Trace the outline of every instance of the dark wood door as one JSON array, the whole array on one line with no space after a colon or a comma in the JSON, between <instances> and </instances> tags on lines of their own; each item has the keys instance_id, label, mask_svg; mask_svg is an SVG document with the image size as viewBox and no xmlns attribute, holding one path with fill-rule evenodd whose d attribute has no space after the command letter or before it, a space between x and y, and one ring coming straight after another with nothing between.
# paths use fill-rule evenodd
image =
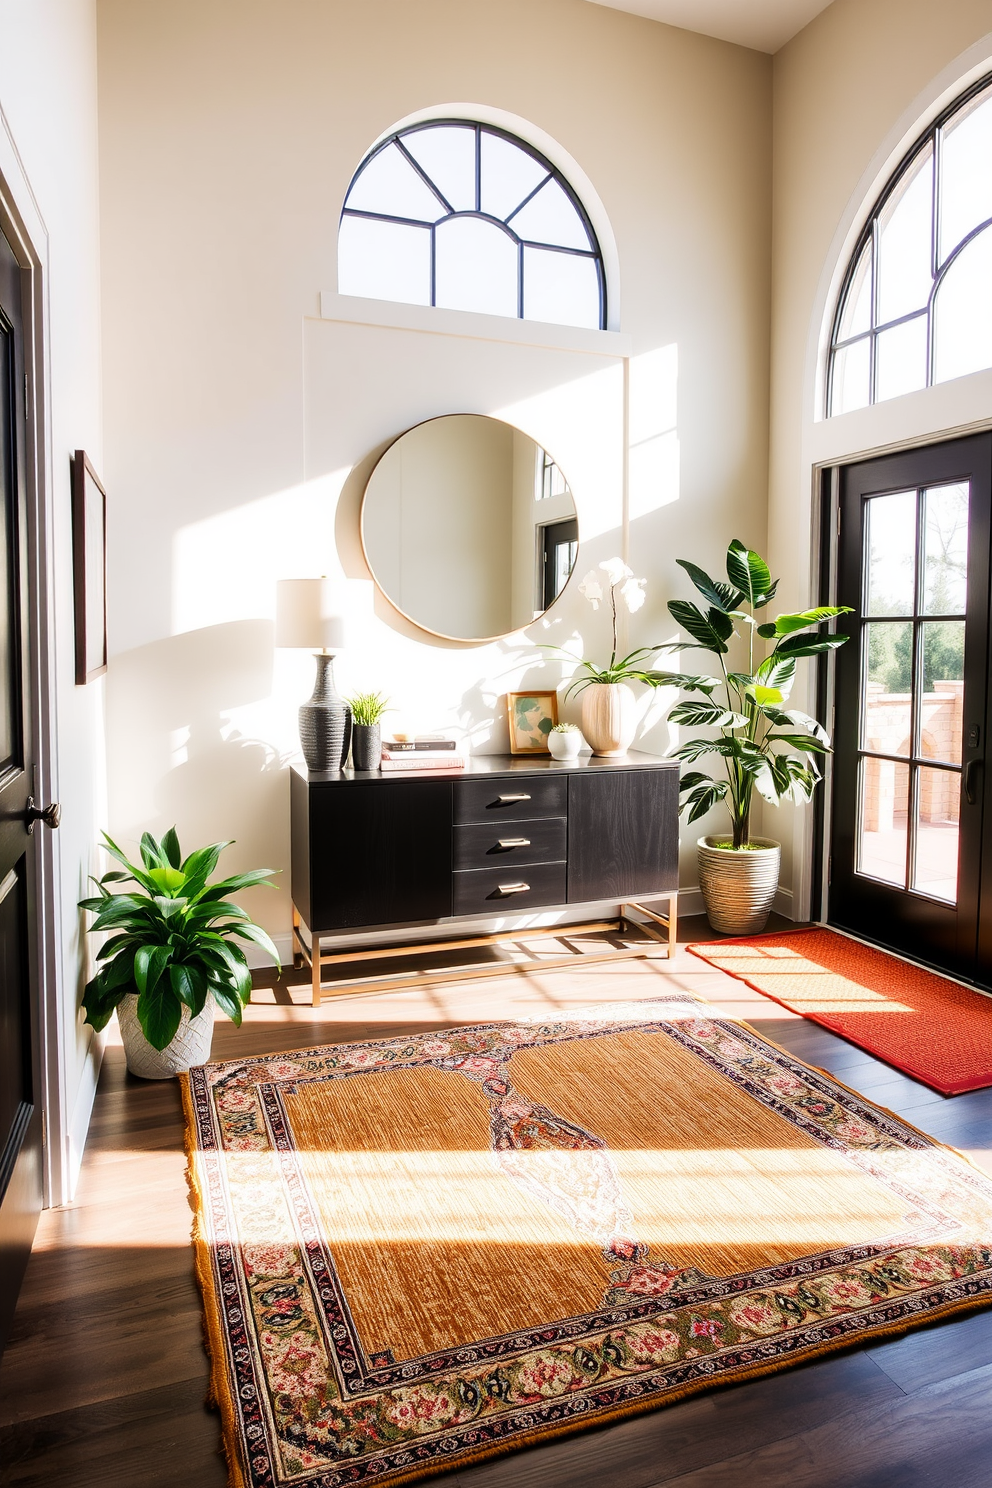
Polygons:
<instances>
[{"instance_id":1,"label":"dark wood door","mask_svg":"<svg viewBox=\"0 0 992 1488\"><path fill-rule=\"evenodd\" d=\"M678 862L678 772L673 768L576 772L569 777L568 838L568 903L616 899L635 894L661 894L677 888Z\"/></svg>"},{"instance_id":2,"label":"dark wood door","mask_svg":"<svg viewBox=\"0 0 992 1488\"><path fill-rule=\"evenodd\" d=\"M24 462L24 370L19 267L5 238L0 234L0 1349L5 1339L42 1204L42 1124L39 1097L39 1027L29 926L34 925L34 835L26 821L32 780L30 709L27 696L26 551Z\"/></svg>"},{"instance_id":3,"label":"dark wood door","mask_svg":"<svg viewBox=\"0 0 992 1488\"><path fill-rule=\"evenodd\" d=\"M980 435L853 465L841 472L838 601L854 611L839 624L852 638L838 653L829 914L830 922L966 978L992 979L992 917L992 892L985 893L992 843L982 852L992 821L985 809L988 711L990 500L992 496L992 435Z\"/></svg>"}]
</instances>

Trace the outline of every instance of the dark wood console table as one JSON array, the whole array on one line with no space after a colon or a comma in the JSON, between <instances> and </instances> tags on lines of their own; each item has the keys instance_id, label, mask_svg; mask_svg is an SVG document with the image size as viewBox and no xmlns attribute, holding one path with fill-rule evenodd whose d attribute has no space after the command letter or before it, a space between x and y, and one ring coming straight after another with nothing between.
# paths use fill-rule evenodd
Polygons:
<instances>
[{"instance_id":1,"label":"dark wood console table","mask_svg":"<svg viewBox=\"0 0 992 1488\"><path fill-rule=\"evenodd\" d=\"M674 946L677 919L679 770L677 762L634 752L618 760L584 756L571 763L541 757L475 756L463 771L394 773L344 771L315 775L296 765L291 772L292 885L294 935L299 954L311 967L314 1006L325 996L370 985L369 980L322 983L322 968L331 964L397 956L420 948L437 951L545 935L565 937L589 930L622 928L630 908L647 917L635 923L653 939ZM355 933L356 946L373 931L498 915L608 901L619 903L619 920L517 929L445 941L321 952L321 936ZM521 964L547 967L574 962L575 955L552 961L498 963L371 983L376 989L519 970ZM584 961L645 954L646 946L585 954ZM668 899L668 914L660 914L640 901L656 897Z\"/></svg>"}]
</instances>

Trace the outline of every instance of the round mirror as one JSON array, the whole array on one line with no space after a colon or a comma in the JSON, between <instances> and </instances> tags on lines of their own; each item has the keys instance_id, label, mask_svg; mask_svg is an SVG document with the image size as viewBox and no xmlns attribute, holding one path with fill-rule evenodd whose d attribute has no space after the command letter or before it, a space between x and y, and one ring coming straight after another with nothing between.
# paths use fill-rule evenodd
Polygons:
<instances>
[{"instance_id":1,"label":"round mirror","mask_svg":"<svg viewBox=\"0 0 992 1488\"><path fill-rule=\"evenodd\" d=\"M361 534L366 559L377 585L395 607L418 626L445 638L478 641L497 639L538 619L564 589L576 561L579 529L572 494L564 476L547 452L524 433L497 419L476 415L449 415L420 424L397 439L381 457L368 481L362 505Z\"/></svg>"}]
</instances>

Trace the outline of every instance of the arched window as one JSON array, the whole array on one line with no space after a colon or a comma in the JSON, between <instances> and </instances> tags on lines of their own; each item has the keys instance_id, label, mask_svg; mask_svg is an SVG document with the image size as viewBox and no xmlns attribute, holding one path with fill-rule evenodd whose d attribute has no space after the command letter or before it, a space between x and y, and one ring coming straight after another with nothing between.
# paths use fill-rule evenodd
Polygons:
<instances>
[{"instance_id":1,"label":"arched window","mask_svg":"<svg viewBox=\"0 0 992 1488\"><path fill-rule=\"evenodd\" d=\"M535 148L501 129L464 120L438 120L398 130L379 143L363 162L352 181L342 210L338 244L338 285L340 293L599 329L606 328L606 285L601 251L586 211L563 175Z\"/></svg>"},{"instance_id":2,"label":"arched window","mask_svg":"<svg viewBox=\"0 0 992 1488\"><path fill-rule=\"evenodd\" d=\"M992 366L992 80L987 76L949 107L911 149L886 186L859 241L846 277L832 331L827 415L839 414Z\"/></svg>"}]
</instances>

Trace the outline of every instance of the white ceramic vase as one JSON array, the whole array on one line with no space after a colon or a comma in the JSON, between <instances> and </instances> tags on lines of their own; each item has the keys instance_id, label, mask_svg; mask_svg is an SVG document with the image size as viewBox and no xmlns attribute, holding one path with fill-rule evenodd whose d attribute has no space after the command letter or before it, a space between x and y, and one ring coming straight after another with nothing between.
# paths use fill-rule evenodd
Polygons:
<instances>
[{"instance_id":1,"label":"white ceramic vase","mask_svg":"<svg viewBox=\"0 0 992 1488\"><path fill-rule=\"evenodd\" d=\"M560 761L567 761L576 759L580 752L583 741L582 735L578 730L557 733L552 730L548 736L548 745L549 751L553 758Z\"/></svg>"},{"instance_id":2,"label":"white ceramic vase","mask_svg":"<svg viewBox=\"0 0 992 1488\"><path fill-rule=\"evenodd\" d=\"M192 1019L188 1008L184 1007L179 1028L173 1040L161 1051L155 1049L146 1039L137 1016L137 994L127 994L116 1009L128 1070L133 1074L145 1079L165 1079L170 1078L208 1060L211 1049L215 1003L209 995L202 1011Z\"/></svg>"},{"instance_id":3,"label":"white ceramic vase","mask_svg":"<svg viewBox=\"0 0 992 1488\"><path fill-rule=\"evenodd\" d=\"M752 838L749 849L735 849L717 846L733 840L728 836L704 836L697 840L699 884L709 922L714 930L725 934L746 935L759 933L764 927L772 907L779 880L781 848L777 842L762 838Z\"/></svg>"},{"instance_id":4,"label":"white ceramic vase","mask_svg":"<svg viewBox=\"0 0 992 1488\"><path fill-rule=\"evenodd\" d=\"M626 754L636 732L636 707L634 695L627 686L621 683L592 683L582 691L581 730L594 755L605 757L618 757Z\"/></svg>"}]
</instances>

